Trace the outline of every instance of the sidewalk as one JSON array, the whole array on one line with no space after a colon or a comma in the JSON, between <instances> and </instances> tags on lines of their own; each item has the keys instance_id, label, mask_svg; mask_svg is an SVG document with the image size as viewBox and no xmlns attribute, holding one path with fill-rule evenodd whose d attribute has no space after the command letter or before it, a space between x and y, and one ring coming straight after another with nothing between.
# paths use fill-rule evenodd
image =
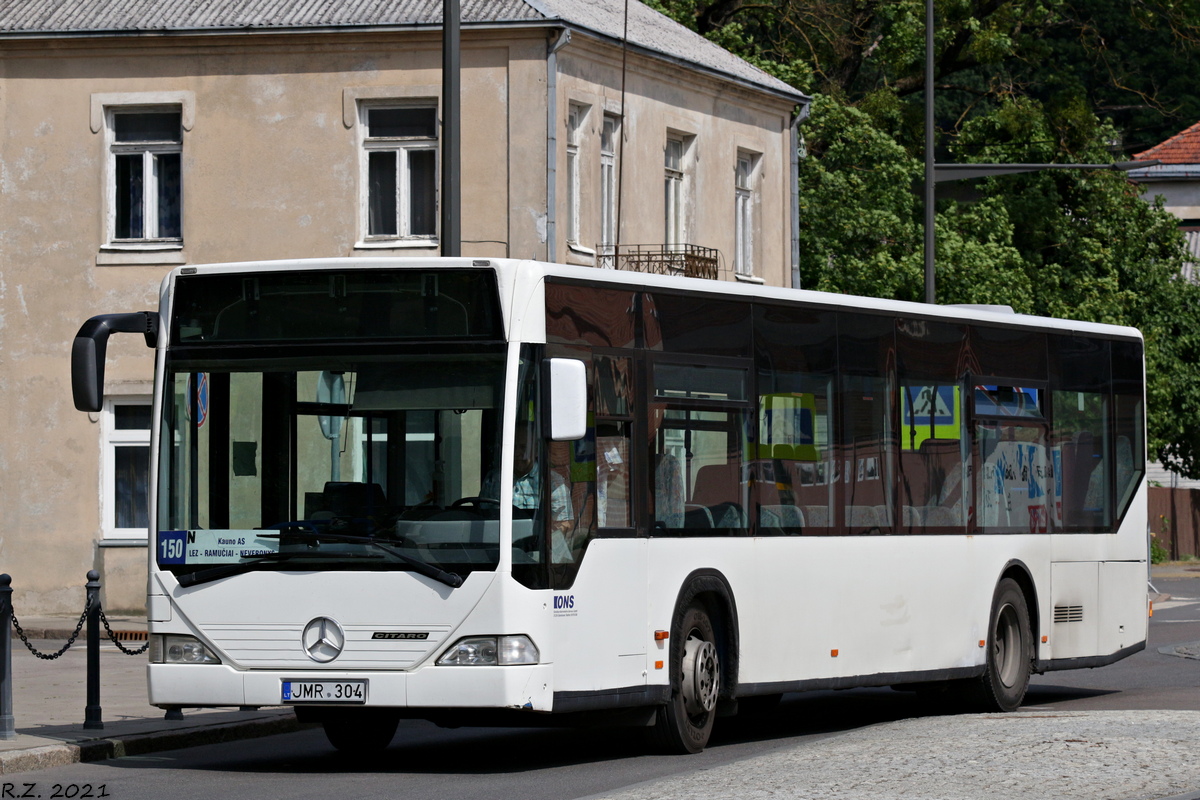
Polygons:
<instances>
[{"instance_id":1,"label":"sidewalk","mask_svg":"<svg viewBox=\"0 0 1200 800\"><path fill-rule=\"evenodd\" d=\"M290 708L267 708L254 711L225 709L184 709L182 720L167 720L163 711L147 704L146 655L129 656L119 651L108 639L101 626L100 681L100 704L103 729L84 729L86 702L86 626L73 646L60 658L48 661L36 658L14 634L13 641L13 711L17 738L0 742L0 775L88 761L288 732L300 729ZM74 630L79 617L17 617L31 644L42 653L53 654L64 644ZM145 642L146 622L140 617L109 617L110 625L128 650L138 650Z\"/></svg>"}]
</instances>

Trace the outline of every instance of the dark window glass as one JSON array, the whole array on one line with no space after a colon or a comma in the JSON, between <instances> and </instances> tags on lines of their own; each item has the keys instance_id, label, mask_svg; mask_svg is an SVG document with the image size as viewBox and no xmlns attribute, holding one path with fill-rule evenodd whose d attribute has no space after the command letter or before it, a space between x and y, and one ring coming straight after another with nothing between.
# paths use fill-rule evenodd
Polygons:
<instances>
[{"instance_id":1,"label":"dark window glass","mask_svg":"<svg viewBox=\"0 0 1200 800\"><path fill-rule=\"evenodd\" d=\"M179 153L166 153L155 156L155 162L158 173L157 177L158 199L158 238L180 238L182 234L181 227L181 157Z\"/></svg>"},{"instance_id":2,"label":"dark window glass","mask_svg":"<svg viewBox=\"0 0 1200 800\"><path fill-rule=\"evenodd\" d=\"M143 176L143 156L139 154L122 154L115 157L116 172L115 179L116 196L115 201L115 238L120 239L132 239L143 238L144 225L143 212L144 183Z\"/></svg>"},{"instance_id":3,"label":"dark window glass","mask_svg":"<svg viewBox=\"0 0 1200 800\"><path fill-rule=\"evenodd\" d=\"M892 533L894 520L895 434L893 430L893 393L889 377L895 361L895 321L892 317L841 312L838 316L841 399L840 457L835 460L840 481L838 485L843 493L844 530L851 535Z\"/></svg>"},{"instance_id":4,"label":"dark window glass","mask_svg":"<svg viewBox=\"0 0 1200 800\"><path fill-rule=\"evenodd\" d=\"M1049 528L1050 496L1052 489L1052 466L1046 449L1047 426L1026 421L980 420L975 423L975 439L980 467L976 480L977 492L976 514L978 526L983 533L1047 533Z\"/></svg>"},{"instance_id":5,"label":"dark window glass","mask_svg":"<svg viewBox=\"0 0 1200 800\"><path fill-rule=\"evenodd\" d=\"M727 299L654 293L644 296L645 347L667 352L739 357L751 357L751 304Z\"/></svg>"},{"instance_id":6,"label":"dark window glass","mask_svg":"<svg viewBox=\"0 0 1200 800\"><path fill-rule=\"evenodd\" d=\"M118 430L149 430L151 426L152 409L151 405L116 405L113 407L114 427Z\"/></svg>"},{"instance_id":7,"label":"dark window glass","mask_svg":"<svg viewBox=\"0 0 1200 800\"><path fill-rule=\"evenodd\" d=\"M436 152L432 150L408 150L409 186L409 226L408 235L416 236L420 235L431 236L436 233Z\"/></svg>"},{"instance_id":8,"label":"dark window glass","mask_svg":"<svg viewBox=\"0 0 1200 800\"><path fill-rule=\"evenodd\" d=\"M635 347L635 316L637 307L634 293L628 290L561 284L548 279L546 283L547 339L549 343L588 345L604 347L626 348Z\"/></svg>"},{"instance_id":9,"label":"dark window glass","mask_svg":"<svg viewBox=\"0 0 1200 800\"><path fill-rule=\"evenodd\" d=\"M1010 328L994 328L983 326L972 326L970 334L971 359L967 366L973 373L1033 381L1045 381L1047 377L1047 352L1046 334Z\"/></svg>"},{"instance_id":10,"label":"dark window glass","mask_svg":"<svg viewBox=\"0 0 1200 800\"><path fill-rule=\"evenodd\" d=\"M1117 509L1119 518L1124 516L1145 473L1145 426L1143 362L1143 347L1141 342L1115 341L1111 344L1115 411L1114 463Z\"/></svg>"},{"instance_id":11,"label":"dark window glass","mask_svg":"<svg viewBox=\"0 0 1200 800\"><path fill-rule=\"evenodd\" d=\"M962 375L965 369L966 326L923 320L899 319L897 323L897 349L900 410L899 492L902 530L913 534L960 531L965 527L968 503L963 498L964 476L971 472L965 465L969 451L963 422Z\"/></svg>"},{"instance_id":12,"label":"dark window glass","mask_svg":"<svg viewBox=\"0 0 1200 800\"><path fill-rule=\"evenodd\" d=\"M434 138L437 134L437 125L436 108L374 108L368 110L368 136L372 138L394 138L407 137Z\"/></svg>"},{"instance_id":13,"label":"dark window glass","mask_svg":"<svg viewBox=\"0 0 1200 800\"><path fill-rule=\"evenodd\" d=\"M115 446L114 500L115 504L115 528L148 528L148 500L149 446Z\"/></svg>"},{"instance_id":14,"label":"dark window glass","mask_svg":"<svg viewBox=\"0 0 1200 800\"><path fill-rule=\"evenodd\" d=\"M987 383L976 383L973 387L972 401L974 414L978 416L995 416L1009 418L1028 418L1035 419L1043 416L1043 390L1036 387L1024 387Z\"/></svg>"},{"instance_id":15,"label":"dark window glass","mask_svg":"<svg viewBox=\"0 0 1200 800\"><path fill-rule=\"evenodd\" d=\"M416 270L365 270L341 272L318 271L182 276L177 278L171 344L229 343L267 341L382 340L413 339L503 339L495 273L488 269L440 269L435 272Z\"/></svg>"},{"instance_id":16,"label":"dark window glass","mask_svg":"<svg viewBox=\"0 0 1200 800\"><path fill-rule=\"evenodd\" d=\"M369 196L368 223L368 235L392 235L398 235L397 216L397 153L393 151L370 152L368 163Z\"/></svg>"},{"instance_id":17,"label":"dark window glass","mask_svg":"<svg viewBox=\"0 0 1200 800\"><path fill-rule=\"evenodd\" d=\"M1095 393L1106 393L1110 378L1110 345L1109 341L1051 334L1048 338L1049 369L1052 386L1056 391Z\"/></svg>"},{"instance_id":18,"label":"dark window glass","mask_svg":"<svg viewBox=\"0 0 1200 800\"><path fill-rule=\"evenodd\" d=\"M759 535L828 534L836 523L833 476L835 464L832 394L835 385L837 358L836 318L833 312L791 307L756 306L754 321L758 374L758 439L753 448L756 457L750 467Z\"/></svg>"},{"instance_id":19,"label":"dark window glass","mask_svg":"<svg viewBox=\"0 0 1200 800\"><path fill-rule=\"evenodd\" d=\"M181 142L181 112L152 112L150 113L118 113L113 116L114 136L117 143L167 142Z\"/></svg>"}]
</instances>

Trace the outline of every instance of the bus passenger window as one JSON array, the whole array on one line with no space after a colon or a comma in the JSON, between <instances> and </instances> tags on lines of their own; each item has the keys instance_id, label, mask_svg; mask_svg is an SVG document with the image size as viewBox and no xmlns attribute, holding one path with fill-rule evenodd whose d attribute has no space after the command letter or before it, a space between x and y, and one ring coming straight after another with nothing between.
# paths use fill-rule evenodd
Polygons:
<instances>
[{"instance_id":1,"label":"bus passenger window","mask_svg":"<svg viewBox=\"0 0 1200 800\"><path fill-rule=\"evenodd\" d=\"M743 368L659 363L654 366L655 402L651 405L654 525L657 534L699 536L742 534L749 530L749 479L744 456L748 446L746 389L748 373Z\"/></svg>"}]
</instances>

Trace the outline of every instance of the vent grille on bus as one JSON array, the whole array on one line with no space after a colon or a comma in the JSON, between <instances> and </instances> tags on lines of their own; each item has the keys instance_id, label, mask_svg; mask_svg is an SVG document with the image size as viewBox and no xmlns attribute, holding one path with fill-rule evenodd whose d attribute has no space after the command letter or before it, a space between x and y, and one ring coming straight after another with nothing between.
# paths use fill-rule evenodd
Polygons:
<instances>
[{"instance_id":1,"label":"vent grille on bus","mask_svg":"<svg viewBox=\"0 0 1200 800\"><path fill-rule=\"evenodd\" d=\"M1077 605L1075 606L1055 606L1054 611L1054 623L1075 622L1081 622L1083 619L1083 606Z\"/></svg>"}]
</instances>

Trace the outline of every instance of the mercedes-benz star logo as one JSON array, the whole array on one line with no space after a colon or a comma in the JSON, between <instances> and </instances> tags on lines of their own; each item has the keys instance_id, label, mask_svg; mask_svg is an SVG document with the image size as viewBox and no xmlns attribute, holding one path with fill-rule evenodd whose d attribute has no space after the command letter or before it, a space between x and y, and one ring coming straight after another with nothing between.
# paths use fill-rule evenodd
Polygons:
<instances>
[{"instance_id":1,"label":"mercedes-benz star logo","mask_svg":"<svg viewBox=\"0 0 1200 800\"><path fill-rule=\"evenodd\" d=\"M312 620L305 628L302 637L302 643L306 652L311 659L320 663L327 663L337 658L341 653L345 644L345 635L340 625L333 619L326 617L319 617Z\"/></svg>"}]
</instances>

